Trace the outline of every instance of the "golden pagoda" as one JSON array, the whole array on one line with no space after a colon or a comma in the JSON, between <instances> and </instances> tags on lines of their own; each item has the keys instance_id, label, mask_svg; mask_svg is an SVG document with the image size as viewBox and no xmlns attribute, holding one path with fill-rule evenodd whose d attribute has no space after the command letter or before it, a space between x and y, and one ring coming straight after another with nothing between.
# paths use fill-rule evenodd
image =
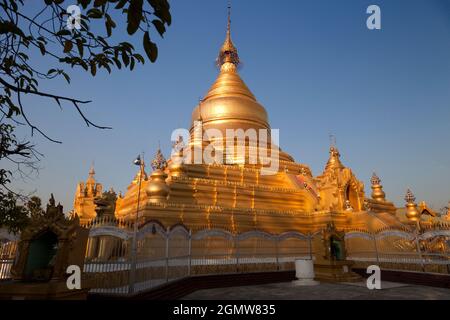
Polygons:
<instances>
[{"instance_id":1,"label":"golden pagoda","mask_svg":"<svg viewBox=\"0 0 450 320\"><path fill-rule=\"evenodd\" d=\"M96 217L94 199L102 194L103 187L102 184L97 182L95 178L95 172L93 164L89 171L88 179L84 182L80 182L77 186L75 195L74 200L74 209L73 211L81 214L80 219L80 223L85 223L90 221Z\"/></svg>"},{"instance_id":2,"label":"golden pagoda","mask_svg":"<svg viewBox=\"0 0 450 320\"><path fill-rule=\"evenodd\" d=\"M181 223L194 232L201 229L224 229L236 234L252 230L260 230L275 234L291 231L307 233L323 229L330 223L341 229L357 228L372 231L388 226L402 227L408 220L402 222L396 215L397 210L393 203L388 201L381 185L381 181L375 173L372 178L372 198L366 198L363 184L350 169L343 164L337 146L331 145L329 152L329 159L321 175L315 177L308 166L297 162L272 141L267 111L258 101L239 75L238 68L240 61L238 51L231 38L231 20L229 15L225 41L220 49L217 61L220 70L216 80L192 113L189 142L178 140L171 158L167 161L159 149L152 163L153 172L147 177L144 165L140 166L135 179L131 182L123 196L119 196L116 205L115 216L120 219L135 220L137 211L140 224L154 219L167 227ZM265 130L269 131L267 143L260 143L261 137L257 136L255 144L244 139L245 155L237 155L236 150L227 148L228 139L227 130L258 131ZM211 155L216 161L212 163L187 161L197 149L211 148ZM79 204L81 200L76 200L75 212L83 219L93 219L91 210ZM274 174L263 174L273 154L277 155L278 167ZM251 162L251 152L256 150L261 157ZM80 185L76 199L81 199L78 194L83 192L84 185ZM234 139L230 144L236 148L238 143ZM225 140L218 139L220 135L227 136Z\"/></svg>"}]
</instances>

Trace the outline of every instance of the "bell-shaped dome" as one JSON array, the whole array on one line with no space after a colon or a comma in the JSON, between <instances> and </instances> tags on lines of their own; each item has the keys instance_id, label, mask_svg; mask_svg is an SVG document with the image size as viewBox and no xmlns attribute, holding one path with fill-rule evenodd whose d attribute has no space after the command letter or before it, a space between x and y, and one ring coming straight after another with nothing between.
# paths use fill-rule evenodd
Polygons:
<instances>
[{"instance_id":1,"label":"bell-shaped dome","mask_svg":"<svg viewBox=\"0 0 450 320\"><path fill-rule=\"evenodd\" d=\"M167 174L162 171L158 169L152 173L149 183L147 184L146 191L149 201L150 202L160 203L161 202L165 202L170 192L170 187L166 183Z\"/></svg>"},{"instance_id":2,"label":"bell-shaped dome","mask_svg":"<svg viewBox=\"0 0 450 320\"><path fill-rule=\"evenodd\" d=\"M166 179L168 176L164 171L167 165L167 162L162 153L159 147L157 153L151 163L153 170L154 170L150 177L150 180L146 187L146 191L149 201L155 203L165 202L170 192L170 187L166 184Z\"/></svg>"},{"instance_id":3,"label":"bell-shaped dome","mask_svg":"<svg viewBox=\"0 0 450 320\"><path fill-rule=\"evenodd\" d=\"M240 63L238 52L236 47L233 43L231 38L230 23L230 14L228 17L228 26L225 40L220 49L217 61L220 71L217 78L207 93L204 98L194 110L192 114L191 133L191 138L196 141L194 135L195 123L200 120L203 132L209 129L219 130L222 134L222 138L229 139L234 138L227 135L227 129L234 130L242 129L245 133L249 129L255 129L258 141L257 144L262 141L261 145L265 144L264 149L270 150L272 147L270 127L266 110L258 101L238 74L237 68ZM293 158L279 149L280 160L292 162ZM266 139L260 141L260 129L268 130ZM212 143L220 138L214 137L208 136L208 141ZM234 158L234 155L224 155L225 158ZM274 145L273 147L280 148Z\"/></svg>"},{"instance_id":4,"label":"bell-shaped dome","mask_svg":"<svg viewBox=\"0 0 450 320\"><path fill-rule=\"evenodd\" d=\"M220 68L220 72L216 80L200 104L194 110L192 116L192 123L198 120L202 120L204 129L213 128L221 130L232 129L269 129L268 118L267 113L263 106L258 103L255 97L238 74L237 69L240 61L237 49L232 41L230 28L231 22L229 13L226 38L219 52L217 63Z\"/></svg>"},{"instance_id":5,"label":"bell-shaped dome","mask_svg":"<svg viewBox=\"0 0 450 320\"><path fill-rule=\"evenodd\" d=\"M230 62L225 62L221 67L220 74L200 104L194 110L192 116L192 122L202 119L203 129L214 128L222 130L224 134L226 129L238 129L240 128L245 130L250 128L259 129L270 129L267 113L263 106L258 103L253 95L238 74L236 69L236 65Z\"/></svg>"}]
</instances>

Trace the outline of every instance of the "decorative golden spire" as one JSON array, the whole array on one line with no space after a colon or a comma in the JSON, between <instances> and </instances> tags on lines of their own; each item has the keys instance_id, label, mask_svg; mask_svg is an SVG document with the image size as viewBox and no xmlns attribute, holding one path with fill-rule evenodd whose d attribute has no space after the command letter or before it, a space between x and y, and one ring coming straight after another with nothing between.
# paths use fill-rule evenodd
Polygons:
<instances>
[{"instance_id":1,"label":"decorative golden spire","mask_svg":"<svg viewBox=\"0 0 450 320\"><path fill-rule=\"evenodd\" d=\"M154 171L159 170L163 170L166 168L167 164L167 162L162 153L160 148L158 148L157 152L154 159L152 160L151 165L151 166Z\"/></svg>"},{"instance_id":2,"label":"decorative golden spire","mask_svg":"<svg viewBox=\"0 0 450 320\"><path fill-rule=\"evenodd\" d=\"M154 170L150 177L150 181L146 188L146 192L148 196L150 202L155 203L165 202L170 191L170 187L166 183L166 179L168 175L163 171L167 166L167 162L162 153L159 147L154 159L152 160L151 165Z\"/></svg>"},{"instance_id":3,"label":"decorative golden spire","mask_svg":"<svg viewBox=\"0 0 450 320\"><path fill-rule=\"evenodd\" d=\"M87 182L89 184L95 184L96 180L95 182L95 172L94 165L93 162L90 168L88 177Z\"/></svg>"},{"instance_id":4,"label":"decorative golden spire","mask_svg":"<svg viewBox=\"0 0 450 320\"><path fill-rule=\"evenodd\" d=\"M226 38L221 48L217 60L218 67L222 67L224 64L229 63L233 64L234 66L238 66L240 62L237 49L234 45L231 39L231 6L229 3L228 8L228 18L227 27Z\"/></svg>"},{"instance_id":5,"label":"decorative golden spire","mask_svg":"<svg viewBox=\"0 0 450 320\"><path fill-rule=\"evenodd\" d=\"M407 211L406 213L406 217L411 221L416 222L420 220L420 214L418 210L417 209L417 204L415 203L416 199L410 189L408 189L406 194L405 197Z\"/></svg>"},{"instance_id":6,"label":"decorative golden spire","mask_svg":"<svg viewBox=\"0 0 450 320\"><path fill-rule=\"evenodd\" d=\"M340 160L340 154L338 150L335 146L331 146L329 151L330 155L329 159L326 166L325 170L336 169L343 169L344 167Z\"/></svg>"},{"instance_id":7,"label":"decorative golden spire","mask_svg":"<svg viewBox=\"0 0 450 320\"><path fill-rule=\"evenodd\" d=\"M408 203L415 203L416 198L410 189L408 187L407 192L405 196L405 201Z\"/></svg>"},{"instance_id":8,"label":"decorative golden spire","mask_svg":"<svg viewBox=\"0 0 450 320\"><path fill-rule=\"evenodd\" d=\"M371 196L372 196L373 199L379 201L385 201L385 192L383 191L383 187L382 187L380 178L375 174L377 173L373 173L371 180L372 187L371 185L371 187L373 191Z\"/></svg>"}]
</instances>

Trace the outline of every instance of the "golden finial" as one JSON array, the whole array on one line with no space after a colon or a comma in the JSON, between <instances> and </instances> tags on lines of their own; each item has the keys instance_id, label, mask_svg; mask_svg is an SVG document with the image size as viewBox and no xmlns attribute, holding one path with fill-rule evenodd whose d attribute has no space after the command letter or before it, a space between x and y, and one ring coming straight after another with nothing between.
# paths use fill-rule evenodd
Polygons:
<instances>
[{"instance_id":1,"label":"golden finial","mask_svg":"<svg viewBox=\"0 0 450 320\"><path fill-rule=\"evenodd\" d=\"M334 134L330 133L329 136L330 142L330 146L336 148L336 136Z\"/></svg>"},{"instance_id":2,"label":"golden finial","mask_svg":"<svg viewBox=\"0 0 450 320\"><path fill-rule=\"evenodd\" d=\"M94 162L92 162L89 172L89 175L93 176L95 175Z\"/></svg>"},{"instance_id":3,"label":"golden finial","mask_svg":"<svg viewBox=\"0 0 450 320\"><path fill-rule=\"evenodd\" d=\"M344 165L341 163L340 158L340 154L336 146L335 145L331 145L330 148L330 152L329 150L330 156L326 166L325 170L334 169L340 169L344 168Z\"/></svg>"},{"instance_id":4,"label":"golden finial","mask_svg":"<svg viewBox=\"0 0 450 320\"><path fill-rule=\"evenodd\" d=\"M167 162L162 153L159 147L154 159L152 160L151 165L154 171L151 175L150 181L146 188L146 192L150 202L155 203L160 203L165 202L170 191L170 187L165 182L167 175L163 170L167 167Z\"/></svg>"},{"instance_id":5,"label":"golden finial","mask_svg":"<svg viewBox=\"0 0 450 320\"><path fill-rule=\"evenodd\" d=\"M94 162L92 162L88 175L87 183L95 183L95 177L94 177L95 175Z\"/></svg>"},{"instance_id":6,"label":"golden finial","mask_svg":"<svg viewBox=\"0 0 450 320\"><path fill-rule=\"evenodd\" d=\"M414 195L410 189L408 189L406 194L405 197L407 211L406 213L406 217L411 221L416 222L420 220L420 214L418 210L417 209L417 205L415 202L416 199Z\"/></svg>"},{"instance_id":7,"label":"golden finial","mask_svg":"<svg viewBox=\"0 0 450 320\"><path fill-rule=\"evenodd\" d=\"M416 199L416 198L410 189L408 187L407 192L405 196L405 201L408 203L414 203Z\"/></svg>"},{"instance_id":8,"label":"golden finial","mask_svg":"<svg viewBox=\"0 0 450 320\"><path fill-rule=\"evenodd\" d=\"M162 153L160 148L158 148L157 152L154 159L152 160L151 165L152 169L156 171L157 170L163 170L166 168L167 164L167 162Z\"/></svg>"},{"instance_id":9,"label":"golden finial","mask_svg":"<svg viewBox=\"0 0 450 320\"><path fill-rule=\"evenodd\" d=\"M231 28L231 1L228 1L227 12L228 12L227 27L227 38L231 38L231 30L230 32Z\"/></svg>"},{"instance_id":10,"label":"golden finial","mask_svg":"<svg viewBox=\"0 0 450 320\"><path fill-rule=\"evenodd\" d=\"M381 179L377 176L378 175L374 172L371 178L371 182L372 186L379 185L380 185L381 181Z\"/></svg>"},{"instance_id":11,"label":"golden finial","mask_svg":"<svg viewBox=\"0 0 450 320\"><path fill-rule=\"evenodd\" d=\"M219 55L217 59L217 64L220 68L226 63L230 63L234 65L234 66L238 66L240 62L238 52L231 39L231 5L229 1L227 9L228 11L227 27L226 38L220 50Z\"/></svg>"},{"instance_id":12,"label":"golden finial","mask_svg":"<svg viewBox=\"0 0 450 320\"><path fill-rule=\"evenodd\" d=\"M371 196L372 196L373 199L379 201L385 201L385 193L381 184L381 180L377 175L376 173L373 173L371 180L372 187L371 185L371 187L373 191Z\"/></svg>"}]
</instances>

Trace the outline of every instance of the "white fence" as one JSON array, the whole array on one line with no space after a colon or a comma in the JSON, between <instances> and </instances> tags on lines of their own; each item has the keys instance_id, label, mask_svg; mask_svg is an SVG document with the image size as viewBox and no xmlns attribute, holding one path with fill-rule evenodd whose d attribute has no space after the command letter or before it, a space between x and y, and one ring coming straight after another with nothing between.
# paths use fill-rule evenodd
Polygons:
<instances>
[{"instance_id":1,"label":"white fence","mask_svg":"<svg viewBox=\"0 0 450 320\"><path fill-rule=\"evenodd\" d=\"M151 222L140 228L137 234L136 270L133 277L133 260L131 246L133 234L131 230L117 229L110 226L105 227L99 226L91 230L84 269L87 278L93 286L92 292L115 294L136 293L150 289L172 281L195 275L285 270L294 270L294 261L299 258L311 257L311 237L298 232L290 232L279 235L274 235L259 231L252 231L234 235L226 230L210 229L199 231L194 234L181 225L175 226L167 230L157 222Z\"/></svg>"},{"instance_id":2,"label":"white fence","mask_svg":"<svg viewBox=\"0 0 450 320\"><path fill-rule=\"evenodd\" d=\"M450 269L450 230L437 230L427 231L420 234L399 230L386 230L374 234L358 231L353 231L347 232L345 236L347 252L347 259L357 262L369 262L394 266L409 265L419 265L423 272L427 266L435 266L438 270L440 266L445 266L448 273Z\"/></svg>"},{"instance_id":3,"label":"white fence","mask_svg":"<svg viewBox=\"0 0 450 320\"><path fill-rule=\"evenodd\" d=\"M141 292L186 277L198 275L294 270L294 261L299 258L312 258L314 254L312 247L313 238L318 234L303 234L299 232L291 232L275 235L256 230L234 235L227 230L207 229L193 233L180 224L167 229L156 221L152 221L139 228L136 234L136 255L132 255L132 242L133 236L132 225L111 221L104 222L90 225L90 233L87 246L83 280L96 293L117 294L124 295ZM450 273L450 230L430 230L417 234L402 230L385 230L373 234L363 231L347 231L345 237L347 259L360 263L378 264L383 268L404 268L417 267L417 271L434 271ZM0 245L0 281L10 279L10 271L17 248L16 238L11 236L7 238L2 234Z\"/></svg>"}]
</instances>

